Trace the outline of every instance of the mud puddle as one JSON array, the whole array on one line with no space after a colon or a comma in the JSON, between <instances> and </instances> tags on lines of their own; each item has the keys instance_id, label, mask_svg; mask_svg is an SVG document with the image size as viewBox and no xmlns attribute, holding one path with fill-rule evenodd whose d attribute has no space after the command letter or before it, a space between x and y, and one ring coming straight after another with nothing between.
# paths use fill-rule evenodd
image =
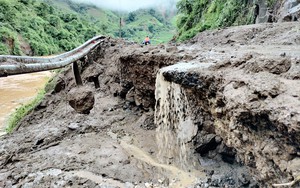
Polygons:
<instances>
[{"instance_id":1,"label":"mud puddle","mask_svg":"<svg viewBox=\"0 0 300 188\"><path fill-rule=\"evenodd\" d=\"M134 142L132 137L130 136L125 136L119 139L118 138L118 135L111 132L108 132L108 134L112 139L116 140L118 139L121 147L127 152L129 156L131 156L141 162L141 163L148 164L144 166L152 167L157 170L154 170L158 172L154 172L152 173L157 173L158 181L159 182L161 183L167 180L168 184L167 187L178 188L185 187L189 187L196 184L197 180L205 178L205 173L204 173L199 170L189 170L189 172L183 170L171 164L164 164L157 161L154 156L149 155L149 154L142 149L138 147L133 144ZM157 185L153 185L153 187L162 187ZM143 166L145 165L140 165Z\"/></svg>"},{"instance_id":2,"label":"mud puddle","mask_svg":"<svg viewBox=\"0 0 300 188\"><path fill-rule=\"evenodd\" d=\"M125 141L121 141L120 144L129 154L134 156L137 159L154 167L160 168L163 174L164 171L164 174L168 174L168 178L170 182L169 186L174 188L187 187L194 185L199 178L204 178L206 174L199 172L201 171L196 171L186 172L174 166L170 165L162 164L158 162L149 155L139 148L131 144L129 144Z\"/></svg>"},{"instance_id":3,"label":"mud puddle","mask_svg":"<svg viewBox=\"0 0 300 188\"><path fill-rule=\"evenodd\" d=\"M0 131L0 135L5 134L5 130L6 122L10 114L19 106L28 102L34 98L40 89L42 89L49 78L51 77L52 73L48 71L42 72L29 74L19 75L2 78L0 78Z\"/></svg>"}]
</instances>

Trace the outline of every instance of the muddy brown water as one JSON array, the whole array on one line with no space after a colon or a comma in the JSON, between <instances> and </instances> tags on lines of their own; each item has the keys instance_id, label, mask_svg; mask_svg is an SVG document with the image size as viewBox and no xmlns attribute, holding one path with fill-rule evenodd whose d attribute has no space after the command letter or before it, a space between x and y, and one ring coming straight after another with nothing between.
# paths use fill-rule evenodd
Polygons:
<instances>
[{"instance_id":1,"label":"muddy brown water","mask_svg":"<svg viewBox=\"0 0 300 188\"><path fill-rule=\"evenodd\" d=\"M50 77L51 77L52 73L48 71L43 72L29 74L26 74L0 78L0 135L5 134L5 129L9 115L13 113L15 109L23 104L27 103L35 97L40 89L42 89Z\"/></svg>"}]
</instances>

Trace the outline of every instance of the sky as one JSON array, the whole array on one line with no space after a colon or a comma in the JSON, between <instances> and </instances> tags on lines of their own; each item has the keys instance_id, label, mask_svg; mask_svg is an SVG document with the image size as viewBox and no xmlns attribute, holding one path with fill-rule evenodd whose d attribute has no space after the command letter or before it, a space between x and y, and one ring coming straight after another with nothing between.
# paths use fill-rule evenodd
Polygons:
<instances>
[{"instance_id":1,"label":"sky","mask_svg":"<svg viewBox=\"0 0 300 188\"><path fill-rule=\"evenodd\" d=\"M156 6L175 7L176 3L177 0L72 0L75 1L85 3L91 3L103 8L106 8L116 10L128 11L132 11L136 10L140 8L144 8Z\"/></svg>"}]
</instances>

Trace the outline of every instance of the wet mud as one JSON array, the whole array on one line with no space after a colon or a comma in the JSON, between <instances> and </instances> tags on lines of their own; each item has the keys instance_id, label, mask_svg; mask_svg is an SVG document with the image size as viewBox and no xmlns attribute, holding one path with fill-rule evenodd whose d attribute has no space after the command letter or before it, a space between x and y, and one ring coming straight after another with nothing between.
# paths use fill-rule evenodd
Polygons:
<instances>
[{"instance_id":1,"label":"wet mud","mask_svg":"<svg viewBox=\"0 0 300 188\"><path fill-rule=\"evenodd\" d=\"M0 187L182 187L271 187L273 183L291 182L300 173L296 167L299 163L299 98L298 94L300 49L299 42L300 33L291 31L298 31L300 25L293 23L286 24L266 24L246 26L203 32L187 43L143 47L123 41L108 38L88 56L92 58L93 62L81 62L79 67L84 84L92 90L95 101L89 114L79 114L69 105L68 96L76 87L71 68L67 68L53 80L55 87L45 97L35 110L21 121L19 130L0 139ZM100 87L95 86L94 77L98 78ZM184 66L167 67L181 62ZM202 67L203 63L209 66Z\"/></svg>"}]
</instances>

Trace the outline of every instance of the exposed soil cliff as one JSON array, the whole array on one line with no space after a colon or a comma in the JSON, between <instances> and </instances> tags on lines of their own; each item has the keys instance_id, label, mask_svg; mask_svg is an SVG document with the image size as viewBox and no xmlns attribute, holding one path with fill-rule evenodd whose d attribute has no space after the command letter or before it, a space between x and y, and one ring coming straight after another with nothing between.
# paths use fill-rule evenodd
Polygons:
<instances>
[{"instance_id":1,"label":"exposed soil cliff","mask_svg":"<svg viewBox=\"0 0 300 188\"><path fill-rule=\"evenodd\" d=\"M158 187L269 187L274 183L288 182L299 175L300 139L300 81L300 46L300 28L298 22L284 24L269 24L245 26L204 32L185 44L172 44L157 46L141 46L108 38L81 62L80 68L83 81L88 90L93 92L94 106L89 114L79 114L68 105L67 96L76 87L71 68L65 70L53 80L55 87L49 91L44 100L34 111L20 122L18 131L0 138L0 187L68 187L104 187L109 185L113 187ZM166 67L180 62L181 67Z\"/></svg>"}]
</instances>

